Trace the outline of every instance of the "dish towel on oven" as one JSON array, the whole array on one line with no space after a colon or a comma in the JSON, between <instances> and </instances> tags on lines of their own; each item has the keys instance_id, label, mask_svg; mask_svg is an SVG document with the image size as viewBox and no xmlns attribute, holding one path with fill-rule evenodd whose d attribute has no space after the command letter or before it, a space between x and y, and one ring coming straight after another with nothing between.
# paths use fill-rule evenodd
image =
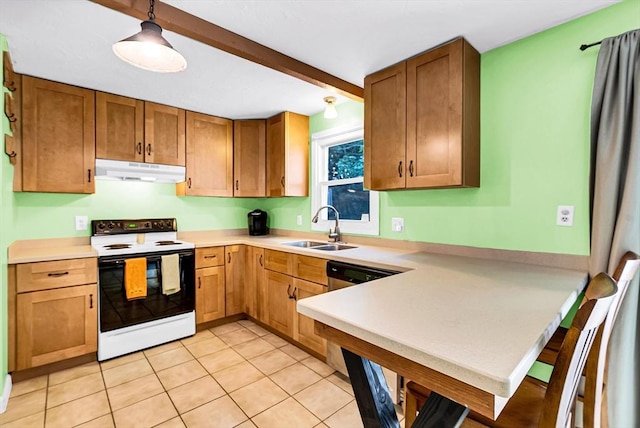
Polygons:
<instances>
[{"instance_id":1,"label":"dish towel on oven","mask_svg":"<svg viewBox=\"0 0 640 428\"><path fill-rule=\"evenodd\" d=\"M131 300L143 298L147 297L147 262L146 258L133 258L125 260L125 268L124 283L127 300Z\"/></svg>"},{"instance_id":2,"label":"dish towel on oven","mask_svg":"<svg viewBox=\"0 0 640 428\"><path fill-rule=\"evenodd\" d=\"M180 289L179 264L179 254L163 255L161 262L162 286L162 293L168 296L177 293Z\"/></svg>"}]
</instances>

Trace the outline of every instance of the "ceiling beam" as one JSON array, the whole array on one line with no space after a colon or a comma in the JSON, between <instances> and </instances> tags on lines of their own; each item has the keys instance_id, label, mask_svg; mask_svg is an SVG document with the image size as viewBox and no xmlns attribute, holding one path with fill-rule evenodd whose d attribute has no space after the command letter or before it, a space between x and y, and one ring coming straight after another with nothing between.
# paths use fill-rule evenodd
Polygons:
<instances>
[{"instance_id":1,"label":"ceiling beam","mask_svg":"<svg viewBox=\"0 0 640 428\"><path fill-rule=\"evenodd\" d=\"M165 3L157 2L155 6L155 20L164 29L177 33L215 48L321 87L357 101L363 101L364 92L362 88L274 50ZM149 4L149 0L90 0L93 2L141 20L146 20Z\"/></svg>"}]
</instances>

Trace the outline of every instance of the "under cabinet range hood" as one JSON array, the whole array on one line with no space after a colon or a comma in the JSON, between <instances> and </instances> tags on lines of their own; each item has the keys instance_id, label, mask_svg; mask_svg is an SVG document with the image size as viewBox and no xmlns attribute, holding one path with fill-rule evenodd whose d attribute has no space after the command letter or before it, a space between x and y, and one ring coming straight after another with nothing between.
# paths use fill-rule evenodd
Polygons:
<instances>
[{"instance_id":1,"label":"under cabinet range hood","mask_svg":"<svg viewBox=\"0 0 640 428\"><path fill-rule=\"evenodd\" d=\"M181 166L168 165L123 161L100 159L96 159L95 174L95 179L116 180L127 180L144 181L162 183L177 183L185 181L185 167Z\"/></svg>"}]
</instances>

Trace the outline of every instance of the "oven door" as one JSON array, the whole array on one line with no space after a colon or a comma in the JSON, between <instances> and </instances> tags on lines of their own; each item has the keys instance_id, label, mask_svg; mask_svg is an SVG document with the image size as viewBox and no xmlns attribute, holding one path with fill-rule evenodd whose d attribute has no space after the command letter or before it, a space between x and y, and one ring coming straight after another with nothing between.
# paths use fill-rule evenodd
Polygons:
<instances>
[{"instance_id":1,"label":"oven door","mask_svg":"<svg viewBox=\"0 0 640 428\"><path fill-rule=\"evenodd\" d=\"M194 250L169 251L140 254L107 256L98 258L99 286L100 293L99 308L100 332L105 332L194 311L195 305L195 257ZM126 259L146 257L147 297L133 300L128 300L125 293L124 272ZM179 265L180 291L170 295L163 295L162 290L162 276L161 272L162 256L178 253L180 260Z\"/></svg>"}]
</instances>

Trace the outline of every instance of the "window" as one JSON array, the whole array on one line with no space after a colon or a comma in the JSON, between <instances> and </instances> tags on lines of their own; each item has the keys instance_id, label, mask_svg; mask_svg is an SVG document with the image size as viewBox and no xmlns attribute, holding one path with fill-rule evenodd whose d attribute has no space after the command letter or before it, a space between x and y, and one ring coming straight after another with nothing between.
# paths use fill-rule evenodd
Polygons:
<instances>
[{"instance_id":1,"label":"window","mask_svg":"<svg viewBox=\"0 0 640 428\"><path fill-rule=\"evenodd\" d=\"M318 133L312 135L312 186L311 190L312 204L312 216L322 205L333 205L340 214L340 226L341 232L373 235L379 235L378 208L378 192L363 189L364 160L363 131L362 126L346 128L337 128ZM324 209L320 214L320 219L317 224L312 223L312 230L327 231L334 226L335 215L332 211Z\"/></svg>"}]
</instances>

